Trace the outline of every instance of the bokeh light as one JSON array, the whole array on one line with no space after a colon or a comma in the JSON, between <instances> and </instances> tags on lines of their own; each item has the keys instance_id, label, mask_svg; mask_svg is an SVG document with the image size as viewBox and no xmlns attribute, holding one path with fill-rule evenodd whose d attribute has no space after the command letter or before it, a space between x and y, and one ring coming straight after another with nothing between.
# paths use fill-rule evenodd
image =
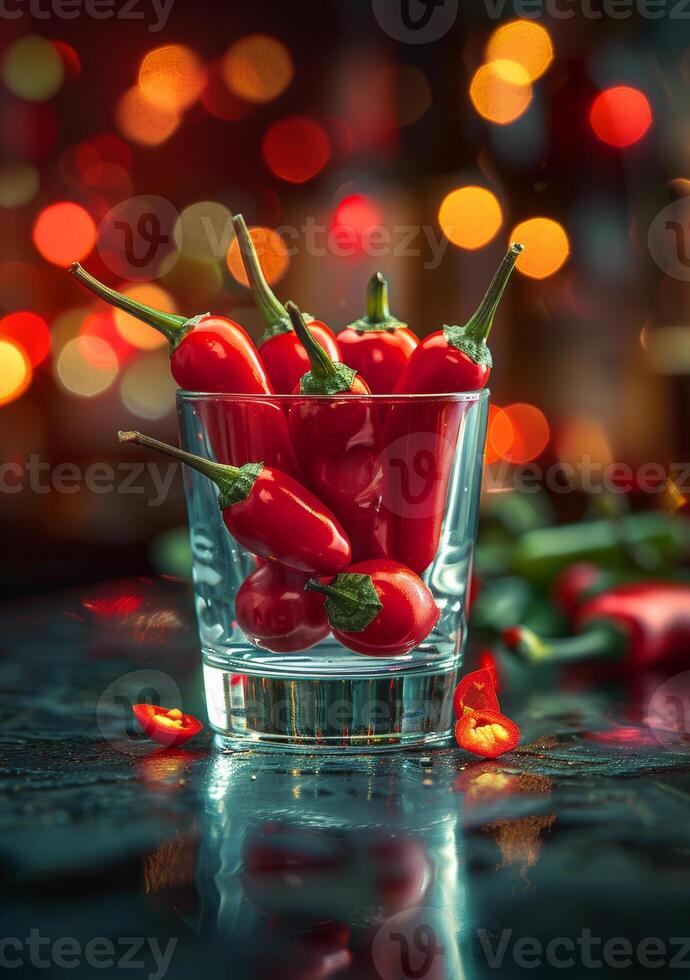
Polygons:
<instances>
[{"instance_id":1,"label":"bokeh light","mask_svg":"<svg viewBox=\"0 0 690 980\"><path fill-rule=\"evenodd\" d=\"M503 454L503 458L511 463L522 464L529 462L537 458L544 450L548 444L550 437L550 430L548 422L542 411L533 405L524 403L517 403L506 406L503 410L507 416L511 426L513 437L509 447Z\"/></svg>"},{"instance_id":2,"label":"bokeh light","mask_svg":"<svg viewBox=\"0 0 690 980\"><path fill-rule=\"evenodd\" d=\"M7 51L2 64L2 77L6 86L14 95L32 102L44 102L49 100L59 91L64 79L64 68L62 59L57 49L50 41L35 35L26 35L13 42Z\"/></svg>"},{"instance_id":3,"label":"bokeh light","mask_svg":"<svg viewBox=\"0 0 690 980\"><path fill-rule=\"evenodd\" d=\"M289 266L289 258L286 246L280 235L272 229L264 227L251 227L249 232L263 269L266 280L269 284L273 284L281 279ZM236 281L244 285L249 285L242 262L237 239L233 238L227 254L227 264L230 272Z\"/></svg>"},{"instance_id":4,"label":"bokeh light","mask_svg":"<svg viewBox=\"0 0 690 980\"><path fill-rule=\"evenodd\" d=\"M172 44L157 48L149 52L144 58L139 71L139 87L143 96L152 104L175 113L187 108L197 100L205 86L205 72L202 62L192 50L180 44Z\"/></svg>"},{"instance_id":5,"label":"bokeh light","mask_svg":"<svg viewBox=\"0 0 690 980\"><path fill-rule=\"evenodd\" d=\"M245 117L252 111L254 105L234 94L228 89L223 74L223 60L216 60L207 65L205 86L200 96L200 102L209 114L224 121L236 121Z\"/></svg>"},{"instance_id":6,"label":"bokeh light","mask_svg":"<svg viewBox=\"0 0 690 980\"><path fill-rule=\"evenodd\" d=\"M176 385L171 375L167 353L161 353L140 358L128 367L120 385L120 396L126 408L141 418L153 420L164 417L174 409L176 397Z\"/></svg>"},{"instance_id":7,"label":"bokeh light","mask_svg":"<svg viewBox=\"0 0 690 980\"><path fill-rule=\"evenodd\" d=\"M581 415L577 415L567 420L558 433L555 440L555 447L557 456L562 463L570 465L576 469L582 464L584 456L592 461L603 466L609 465L613 460L613 455L610 443L604 427L597 419Z\"/></svg>"},{"instance_id":8,"label":"bokeh light","mask_svg":"<svg viewBox=\"0 0 690 980\"><path fill-rule=\"evenodd\" d=\"M46 322L41 316L33 312L25 311L18 311L7 315L0 320L0 339L10 340L23 350L32 367L39 365L49 354L51 346L51 338L50 331Z\"/></svg>"},{"instance_id":9,"label":"bokeh light","mask_svg":"<svg viewBox=\"0 0 690 980\"><path fill-rule=\"evenodd\" d=\"M501 125L507 125L520 117L528 107L532 98L532 90L529 76L525 68L513 61L500 59L482 65L475 74L470 84L470 98L477 112L488 121Z\"/></svg>"},{"instance_id":10,"label":"bokeh light","mask_svg":"<svg viewBox=\"0 0 690 980\"><path fill-rule=\"evenodd\" d=\"M129 314L115 308L114 313L115 325L120 335L132 346L142 350L153 350L167 344L166 338L158 331ZM177 313L177 306L171 294L161 287L153 283L138 283L136 284L123 284L118 290L138 303L149 306L166 313Z\"/></svg>"},{"instance_id":11,"label":"bokeh light","mask_svg":"<svg viewBox=\"0 0 690 980\"><path fill-rule=\"evenodd\" d=\"M79 325L78 334L79 338L86 338L86 342L81 344L82 353L85 359L91 361L95 355L97 367L100 357L98 346L94 349L88 341L91 337L104 340L112 349L121 365L130 359L135 352L135 348L125 340L118 330L115 322L114 311L109 309L89 313Z\"/></svg>"},{"instance_id":12,"label":"bokeh light","mask_svg":"<svg viewBox=\"0 0 690 980\"><path fill-rule=\"evenodd\" d=\"M169 107L152 101L145 96L139 87L135 86L126 91L117 104L115 115L116 123L123 134L129 139L142 145L155 146L165 142L175 131L179 124L180 118L177 112Z\"/></svg>"},{"instance_id":13,"label":"bokeh light","mask_svg":"<svg viewBox=\"0 0 690 980\"><path fill-rule=\"evenodd\" d=\"M294 68L291 56L285 45L275 38L262 34L255 34L244 38L233 44L224 58L222 69L225 82L232 93L248 102L259 103L269 102L276 98L288 87L294 76Z\"/></svg>"},{"instance_id":14,"label":"bokeh light","mask_svg":"<svg viewBox=\"0 0 690 980\"><path fill-rule=\"evenodd\" d=\"M471 250L480 248L492 240L502 225L503 219L501 207L495 195L487 189L479 186L467 186L451 191L442 201L438 214L439 224L445 236L456 246Z\"/></svg>"},{"instance_id":15,"label":"bokeh light","mask_svg":"<svg viewBox=\"0 0 690 980\"><path fill-rule=\"evenodd\" d=\"M383 217L380 207L372 198L363 194L348 194L338 204L334 213L332 227L334 232L341 247L346 250L350 245L360 251L364 249L366 236L382 225Z\"/></svg>"},{"instance_id":16,"label":"bokeh light","mask_svg":"<svg viewBox=\"0 0 690 980\"><path fill-rule=\"evenodd\" d=\"M9 209L23 206L34 198L40 186L40 180L38 170L31 163L15 163L0 167L0 207Z\"/></svg>"},{"instance_id":17,"label":"bokeh light","mask_svg":"<svg viewBox=\"0 0 690 980\"><path fill-rule=\"evenodd\" d=\"M55 364L55 375L62 389L69 394L86 398L96 396L106 391L113 384L118 372L118 361L115 352L106 341L96 337L79 337L68 342L60 353Z\"/></svg>"},{"instance_id":18,"label":"bokeh light","mask_svg":"<svg viewBox=\"0 0 690 980\"><path fill-rule=\"evenodd\" d=\"M313 178L324 168L330 157L330 148L328 138L323 128L315 121L306 117L297 116L287 118L273 124L266 133L262 145L263 157L270 170L277 176L291 183L303 183Z\"/></svg>"},{"instance_id":19,"label":"bokeh light","mask_svg":"<svg viewBox=\"0 0 690 980\"><path fill-rule=\"evenodd\" d=\"M174 239L181 253L187 257L201 261L215 261L222 260L226 254L233 234L230 210L220 203L209 201L202 201L190 205L183 210L174 226Z\"/></svg>"},{"instance_id":20,"label":"bokeh light","mask_svg":"<svg viewBox=\"0 0 690 980\"><path fill-rule=\"evenodd\" d=\"M0 337L0 407L18 398L30 385L32 378L32 369L28 358L23 349L8 339Z\"/></svg>"},{"instance_id":21,"label":"bokeh light","mask_svg":"<svg viewBox=\"0 0 690 980\"><path fill-rule=\"evenodd\" d=\"M490 464L505 458L513 443L513 427L509 417L506 412L495 404L491 404L489 408L489 416L485 452L486 463Z\"/></svg>"},{"instance_id":22,"label":"bokeh light","mask_svg":"<svg viewBox=\"0 0 690 980\"><path fill-rule=\"evenodd\" d=\"M523 244L524 250L516 262L516 268L522 273L530 277L538 279L546 278L560 269L568 257L570 250L568 237L564 229L558 222L546 217L536 217L520 223L513 229L509 241Z\"/></svg>"},{"instance_id":23,"label":"bokeh light","mask_svg":"<svg viewBox=\"0 0 690 980\"><path fill-rule=\"evenodd\" d=\"M631 145L641 139L650 128L653 118L650 103L642 92L630 86L615 86L599 93L593 102L590 112L590 123L598 138L610 145L621 148Z\"/></svg>"},{"instance_id":24,"label":"bokeh light","mask_svg":"<svg viewBox=\"0 0 690 980\"><path fill-rule=\"evenodd\" d=\"M58 266L67 267L74 261L82 261L93 249L96 242L96 226L88 211L74 202L64 201L50 205L40 212L33 228L33 238L36 248L46 260Z\"/></svg>"},{"instance_id":25,"label":"bokeh light","mask_svg":"<svg viewBox=\"0 0 690 980\"><path fill-rule=\"evenodd\" d=\"M81 61L76 51L73 46L63 41L53 41L53 46L58 52L61 58L66 78L69 82L73 82L77 80L81 72Z\"/></svg>"},{"instance_id":26,"label":"bokeh light","mask_svg":"<svg viewBox=\"0 0 690 980\"><path fill-rule=\"evenodd\" d=\"M533 21L520 19L512 21L497 28L490 38L486 53L487 61L506 60L518 64L524 68L530 81L540 78L546 71L553 60L554 53L550 36L547 29Z\"/></svg>"}]
</instances>

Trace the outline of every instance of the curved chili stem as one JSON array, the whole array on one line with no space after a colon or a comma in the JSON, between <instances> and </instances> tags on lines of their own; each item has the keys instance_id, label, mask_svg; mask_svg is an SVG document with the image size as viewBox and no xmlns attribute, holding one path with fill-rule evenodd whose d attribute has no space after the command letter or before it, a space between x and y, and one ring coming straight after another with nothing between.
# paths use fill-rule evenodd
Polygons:
<instances>
[{"instance_id":1,"label":"curved chili stem","mask_svg":"<svg viewBox=\"0 0 690 980\"><path fill-rule=\"evenodd\" d=\"M107 286L88 273L78 262L73 262L70 268L71 274L83 285L101 299L113 306L133 316L157 330L164 335L173 350L201 317L188 318L176 314L166 313L140 303Z\"/></svg>"},{"instance_id":2,"label":"curved chili stem","mask_svg":"<svg viewBox=\"0 0 690 980\"><path fill-rule=\"evenodd\" d=\"M523 245L514 243L509 248L493 278L477 310L463 328L465 338L480 343L486 340L490 332L497 309L506 286L517 260L523 249Z\"/></svg>"},{"instance_id":3,"label":"curved chili stem","mask_svg":"<svg viewBox=\"0 0 690 980\"><path fill-rule=\"evenodd\" d=\"M287 309L277 298L266 281L254 244L245 220L241 213L232 217L232 222L236 235L244 268L246 273L255 303L267 327L272 328L281 325L289 325Z\"/></svg>"},{"instance_id":4,"label":"curved chili stem","mask_svg":"<svg viewBox=\"0 0 690 980\"><path fill-rule=\"evenodd\" d=\"M338 373L337 365L309 330L299 309L291 300L286 303L286 309L293 326L309 357L312 373L316 378L327 380L336 377Z\"/></svg>"},{"instance_id":5,"label":"curved chili stem","mask_svg":"<svg viewBox=\"0 0 690 980\"><path fill-rule=\"evenodd\" d=\"M570 637L552 639L542 637L527 627L517 627L504 632L503 637L509 648L531 663L545 662L564 662L588 659L614 657L623 653L626 645L625 637L621 630L612 625L602 622L587 628L580 634Z\"/></svg>"}]
</instances>

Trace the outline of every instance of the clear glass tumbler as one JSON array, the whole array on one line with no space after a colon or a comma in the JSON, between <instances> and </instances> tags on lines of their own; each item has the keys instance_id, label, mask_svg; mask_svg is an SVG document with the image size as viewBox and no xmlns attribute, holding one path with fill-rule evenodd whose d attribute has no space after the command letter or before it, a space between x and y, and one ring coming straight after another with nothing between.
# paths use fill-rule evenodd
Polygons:
<instances>
[{"instance_id":1,"label":"clear glass tumbler","mask_svg":"<svg viewBox=\"0 0 690 980\"><path fill-rule=\"evenodd\" d=\"M372 656L351 651L330 634L310 648L277 653L250 642L236 621L235 600L241 585L262 562L232 539L222 519L216 485L205 476L185 466L185 483L193 560L193 576L209 721L222 743L237 748L277 747L305 751L381 751L443 741L453 731L452 697L466 641L466 603L477 525L489 391L445 395L377 396L250 396L178 392L178 415L182 448L207 459L236 466L252 463L292 470L340 519L351 540L354 561L386 557L412 568L429 588L440 614L434 627L411 651L393 656ZM346 446L331 452L328 426L294 456L286 433L291 431L290 415L315 405L337 412L347 402L359 421Z\"/></svg>"}]
</instances>

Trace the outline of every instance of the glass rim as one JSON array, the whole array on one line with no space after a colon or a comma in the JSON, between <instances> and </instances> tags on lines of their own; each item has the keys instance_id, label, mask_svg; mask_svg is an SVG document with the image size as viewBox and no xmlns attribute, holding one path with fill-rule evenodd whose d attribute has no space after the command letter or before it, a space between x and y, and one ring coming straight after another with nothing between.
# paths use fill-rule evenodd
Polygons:
<instances>
[{"instance_id":1,"label":"glass rim","mask_svg":"<svg viewBox=\"0 0 690 980\"><path fill-rule=\"evenodd\" d=\"M478 390L466 392L433 393L375 394L360 394L350 395L345 393L333 394L280 394L216 392L201 392L178 389L175 396L179 402L187 402L215 400L254 403L267 402L288 402L298 400L339 400L344 398L360 401L384 402L393 400L401 402L448 402L452 403L479 402L489 398L491 390L487 387Z\"/></svg>"}]
</instances>

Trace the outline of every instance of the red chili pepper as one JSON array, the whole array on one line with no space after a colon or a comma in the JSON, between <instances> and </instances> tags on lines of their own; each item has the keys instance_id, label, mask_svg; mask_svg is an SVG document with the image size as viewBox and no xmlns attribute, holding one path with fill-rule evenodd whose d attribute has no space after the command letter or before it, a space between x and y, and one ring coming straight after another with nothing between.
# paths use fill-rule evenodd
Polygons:
<instances>
[{"instance_id":1,"label":"red chili pepper","mask_svg":"<svg viewBox=\"0 0 690 980\"><path fill-rule=\"evenodd\" d=\"M492 366L491 354L486 343L500 300L516 261L523 249L522 245L512 244L494 277L477 311L464 326L446 326L442 329L425 337L408 360L395 388L395 393L446 393L478 390L486 386Z\"/></svg>"},{"instance_id":2,"label":"red chili pepper","mask_svg":"<svg viewBox=\"0 0 690 980\"><path fill-rule=\"evenodd\" d=\"M225 316L205 314L191 318L162 312L141 304L99 282L75 262L70 270L77 280L103 300L146 323L164 335L169 340L172 375L183 389L199 392L224 392L242 394L273 394L267 374L252 340L239 324Z\"/></svg>"},{"instance_id":3,"label":"red chili pepper","mask_svg":"<svg viewBox=\"0 0 690 980\"><path fill-rule=\"evenodd\" d=\"M351 554L350 544L345 533L335 517L311 492L286 473L258 462L236 467L216 463L191 454L136 432L119 432L120 442L132 442L162 452L192 467L216 483L219 490L219 504L226 527L238 543L257 556L277 561L293 569L312 574L335 574L348 564Z\"/></svg>"},{"instance_id":4,"label":"red chili pepper","mask_svg":"<svg viewBox=\"0 0 690 980\"><path fill-rule=\"evenodd\" d=\"M498 711L486 709L465 712L456 723L455 736L459 746L468 751L486 758L496 758L505 752L512 751L520 742L520 731L516 724Z\"/></svg>"},{"instance_id":5,"label":"red chili pepper","mask_svg":"<svg viewBox=\"0 0 690 980\"><path fill-rule=\"evenodd\" d=\"M328 584L312 579L305 588L323 593L327 597L325 603L328 619L334 635L343 645L357 652L373 656L393 656L407 653L428 637L439 618L439 610L429 589L419 577L409 569L393 561L383 559L366 561L352 565Z\"/></svg>"},{"instance_id":6,"label":"red chili pepper","mask_svg":"<svg viewBox=\"0 0 690 980\"><path fill-rule=\"evenodd\" d=\"M201 722L193 716L183 713L179 708L170 709L155 705L143 703L132 705L132 711L147 737L165 746L178 746L190 739L200 731L203 726Z\"/></svg>"},{"instance_id":7,"label":"red chili pepper","mask_svg":"<svg viewBox=\"0 0 690 980\"><path fill-rule=\"evenodd\" d=\"M494 688L497 693L500 688L500 684L497 664L494 655L489 649L480 653L478 662L481 669L487 670L491 676Z\"/></svg>"},{"instance_id":8,"label":"red chili pepper","mask_svg":"<svg viewBox=\"0 0 690 980\"><path fill-rule=\"evenodd\" d=\"M306 578L277 564L264 564L249 575L240 588L235 599L235 610L237 621L251 643L275 652L291 652L308 649L324 639L330 631L322 601L317 596L305 591Z\"/></svg>"},{"instance_id":9,"label":"red chili pepper","mask_svg":"<svg viewBox=\"0 0 690 980\"><path fill-rule=\"evenodd\" d=\"M461 679L454 692L453 703L456 718L460 718L467 710L483 710L500 711L500 707L493 683L492 677L489 671L485 669L479 669L468 674Z\"/></svg>"},{"instance_id":10,"label":"red chili pepper","mask_svg":"<svg viewBox=\"0 0 690 980\"><path fill-rule=\"evenodd\" d=\"M289 431L308 484L341 521L351 541L354 561L390 556L392 544L392 520L382 504L385 473L378 420L371 401L333 398L309 398L294 404L289 412ZM338 395L369 394L367 386L353 369L333 361L314 339L296 307L287 304L295 329L309 355L313 370L303 377L299 387L301 393Z\"/></svg>"},{"instance_id":11,"label":"red chili pepper","mask_svg":"<svg viewBox=\"0 0 690 980\"><path fill-rule=\"evenodd\" d=\"M338 334L337 340L342 352L342 360L365 377L374 395L392 393L403 369L408 359L419 344L418 338L406 325L390 314L388 299L388 283L380 271L370 278L366 293L366 315L351 324Z\"/></svg>"},{"instance_id":12,"label":"red chili pepper","mask_svg":"<svg viewBox=\"0 0 690 980\"><path fill-rule=\"evenodd\" d=\"M557 606L571 618L575 615L577 610L587 598L603 590L612 584L613 578L611 573L605 571L592 562L584 561L573 563L561 571L554 580L551 592L552 599Z\"/></svg>"},{"instance_id":13,"label":"red chili pepper","mask_svg":"<svg viewBox=\"0 0 690 980\"><path fill-rule=\"evenodd\" d=\"M308 355L293 328L285 306L279 301L267 283L243 215L235 215L232 220L240 249L240 253L255 303L265 323L265 330L258 342L259 352L276 393L291 394L310 366ZM323 322L305 314L305 319L313 336L335 361L341 360L340 348L334 332Z\"/></svg>"},{"instance_id":14,"label":"red chili pepper","mask_svg":"<svg viewBox=\"0 0 690 980\"><path fill-rule=\"evenodd\" d=\"M545 639L524 627L516 627L505 632L503 637L508 647L530 661L574 661L599 657L608 658L625 656L632 665L646 667L685 653L690 645L690 585L676 582L647 581L617 586L588 600L577 613L575 623L578 636L560 639Z\"/></svg>"},{"instance_id":15,"label":"red chili pepper","mask_svg":"<svg viewBox=\"0 0 690 980\"><path fill-rule=\"evenodd\" d=\"M384 432L384 440L390 456L386 506L395 516L394 557L420 574L433 562L438 550L445 512L449 481L465 406L451 401L426 401L413 399L409 405L395 405L391 410ZM464 327L447 327L426 337L408 359L395 388L395 394L437 394L478 390L485 386L490 373L491 357L486 341L499 302L522 246L513 245L506 254L477 311Z\"/></svg>"}]
</instances>

